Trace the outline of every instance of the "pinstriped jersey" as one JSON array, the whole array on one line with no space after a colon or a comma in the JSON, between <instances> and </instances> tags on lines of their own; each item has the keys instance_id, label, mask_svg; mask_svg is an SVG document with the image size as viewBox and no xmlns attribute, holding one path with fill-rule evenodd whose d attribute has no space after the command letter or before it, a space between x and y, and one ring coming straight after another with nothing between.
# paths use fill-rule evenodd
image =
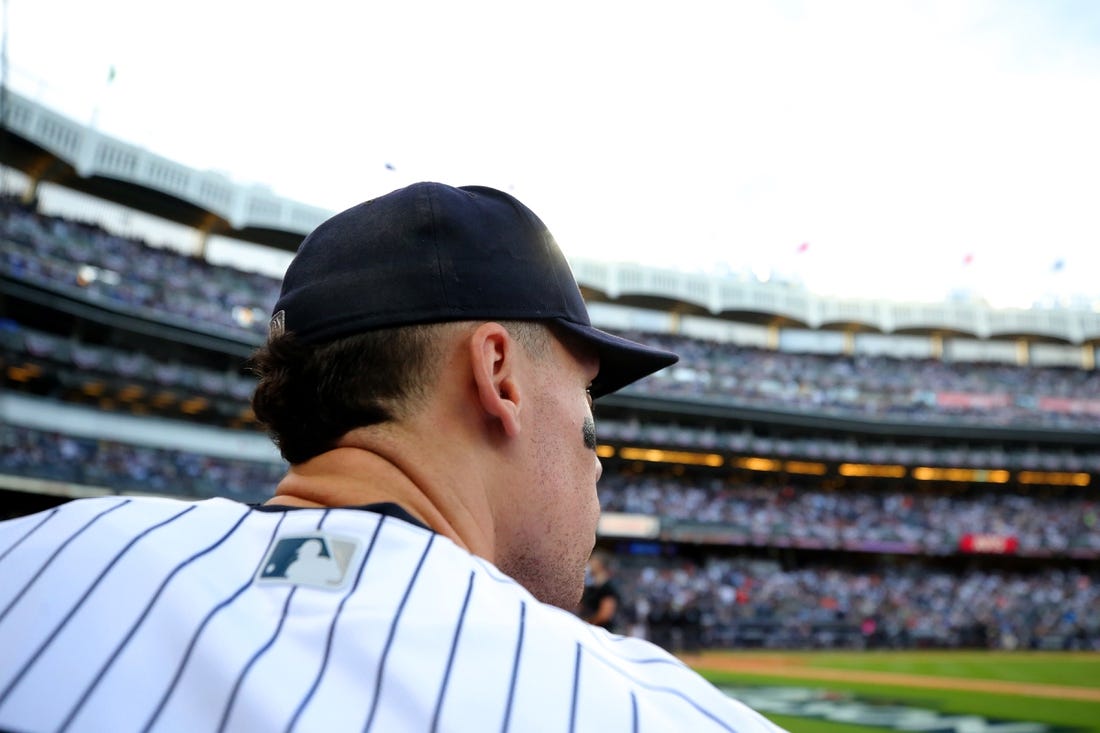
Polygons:
<instances>
[{"instance_id":1,"label":"pinstriped jersey","mask_svg":"<svg viewBox=\"0 0 1100 733\"><path fill-rule=\"evenodd\" d=\"M262 511L223 498L197 502L150 498L107 497L75 501L41 513L0 523L0 729L20 731L459 731L777 731L766 719L724 695L672 656L645 641L615 636L541 602L495 567L438 534L397 517L354 509L305 509Z\"/></svg>"}]
</instances>

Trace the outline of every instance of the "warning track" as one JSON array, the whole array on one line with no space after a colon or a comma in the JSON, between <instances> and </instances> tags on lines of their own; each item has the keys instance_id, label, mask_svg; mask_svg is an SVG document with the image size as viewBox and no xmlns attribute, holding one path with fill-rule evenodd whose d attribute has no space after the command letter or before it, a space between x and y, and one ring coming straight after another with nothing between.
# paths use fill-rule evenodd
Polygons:
<instances>
[{"instance_id":1,"label":"warning track","mask_svg":"<svg viewBox=\"0 0 1100 733\"><path fill-rule=\"evenodd\" d=\"M1100 689L1084 687L1011 681L936 676L889 672L813 667L800 658L780 655L730 654L716 652L693 655L679 655L684 662L696 669L726 672L738 672L804 680L854 682L929 689L962 690L999 694L1021 695L1054 699L1100 702Z\"/></svg>"}]
</instances>

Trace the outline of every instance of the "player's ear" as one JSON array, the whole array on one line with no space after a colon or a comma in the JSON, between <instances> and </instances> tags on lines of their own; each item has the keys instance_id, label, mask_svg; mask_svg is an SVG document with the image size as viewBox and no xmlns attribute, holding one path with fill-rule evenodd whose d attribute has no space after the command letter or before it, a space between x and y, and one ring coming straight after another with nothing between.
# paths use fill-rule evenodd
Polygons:
<instances>
[{"instance_id":1,"label":"player's ear","mask_svg":"<svg viewBox=\"0 0 1100 733\"><path fill-rule=\"evenodd\" d=\"M498 421L506 435L514 437L520 431L520 401L521 391L517 371L520 346L503 325L493 322L480 324L469 340L470 359L479 403L482 409L489 417Z\"/></svg>"}]
</instances>

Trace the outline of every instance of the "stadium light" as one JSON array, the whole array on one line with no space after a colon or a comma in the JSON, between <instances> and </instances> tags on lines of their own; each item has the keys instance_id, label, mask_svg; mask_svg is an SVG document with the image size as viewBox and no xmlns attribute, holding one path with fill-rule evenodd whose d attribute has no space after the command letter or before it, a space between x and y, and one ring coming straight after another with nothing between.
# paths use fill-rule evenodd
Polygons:
<instances>
[{"instance_id":1,"label":"stadium light","mask_svg":"<svg viewBox=\"0 0 1100 733\"><path fill-rule=\"evenodd\" d=\"M744 457L735 460L733 464L739 467L754 471L762 471L775 472L781 470L782 466L781 462L777 460L760 457Z\"/></svg>"},{"instance_id":2,"label":"stadium light","mask_svg":"<svg viewBox=\"0 0 1100 733\"><path fill-rule=\"evenodd\" d=\"M145 392L144 388L139 385L133 384L129 384L117 393L117 398L124 402L133 402L143 397Z\"/></svg>"},{"instance_id":3,"label":"stadium light","mask_svg":"<svg viewBox=\"0 0 1100 733\"><path fill-rule=\"evenodd\" d=\"M838 471L842 476L853 477L901 478L906 476L905 466L893 464L878 464L844 463L839 466Z\"/></svg>"},{"instance_id":4,"label":"stadium light","mask_svg":"<svg viewBox=\"0 0 1100 733\"><path fill-rule=\"evenodd\" d=\"M1087 473L1079 472L1051 472L1021 471L1016 478L1022 484L1039 484L1057 486L1089 486L1092 477Z\"/></svg>"},{"instance_id":5,"label":"stadium light","mask_svg":"<svg viewBox=\"0 0 1100 733\"><path fill-rule=\"evenodd\" d=\"M912 469L912 477L917 480L926 481L933 480L942 481L972 483L1007 483L1010 478L1010 472L1006 470L994 470L958 468L928 467L923 466Z\"/></svg>"},{"instance_id":6,"label":"stadium light","mask_svg":"<svg viewBox=\"0 0 1100 733\"><path fill-rule=\"evenodd\" d=\"M786 461L783 466L785 471L789 473L812 475L824 475L828 469L824 463L803 461Z\"/></svg>"},{"instance_id":7,"label":"stadium light","mask_svg":"<svg viewBox=\"0 0 1100 733\"><path fill-rule=\"evenodd\" d=\"M721 467L725 461L720 454L640 448L634 447L624 447L619 450L619 455L622 459L664 463L674 463L692 465L702 465L714 467Z\"/></svg>"},{"instance_id":8,"label":"stadium light","mask_svg":"<svg viewBox=\"0 0 1100 733\"><path fill-rule=\"evenodd\" d=\"M7 373L9 379L18 382L27 382L41 376L41 369L36 365L28 363L21 366L17 366L13 365L8 368Z\"/></svg>"},{"instance_id":9,"label":"stadium light","mask_svg":"<svg viewBox=\"0 0 1100 733\"><path fill-rule=\"evenodd\" d=\"M184 402L180 403L179 409L186 414L196 414L205 410L208 406L208 401L201 397L195 397Z\"/></svg>"}]
</instances>

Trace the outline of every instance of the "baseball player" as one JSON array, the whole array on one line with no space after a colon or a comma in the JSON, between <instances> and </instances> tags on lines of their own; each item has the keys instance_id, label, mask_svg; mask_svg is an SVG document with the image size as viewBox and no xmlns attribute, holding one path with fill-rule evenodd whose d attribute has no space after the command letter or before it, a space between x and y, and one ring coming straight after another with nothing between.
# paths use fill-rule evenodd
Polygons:
<instances>
[{"instance_id":1,"label":"baseball player","mask_svg":"<svg viewBox=\"0 0 1100 733\"><path fill-rule=\"evenodd\" d=\"M722 693L673 657L645 641L613 635L575 617L598 519L596 438L591 401L674 362L675 356L593 329L572 273L543 223L518 200L494 189L421 183L338 213L306 238L286 274L267 343L254 358L260 381L252 404L292 467L266 505L250 506L223 499L192 502L155 498L107 497L77 501L0 524L0 729L29 731L777 731L768 720Z\"/></svg>"}]
</instances>

